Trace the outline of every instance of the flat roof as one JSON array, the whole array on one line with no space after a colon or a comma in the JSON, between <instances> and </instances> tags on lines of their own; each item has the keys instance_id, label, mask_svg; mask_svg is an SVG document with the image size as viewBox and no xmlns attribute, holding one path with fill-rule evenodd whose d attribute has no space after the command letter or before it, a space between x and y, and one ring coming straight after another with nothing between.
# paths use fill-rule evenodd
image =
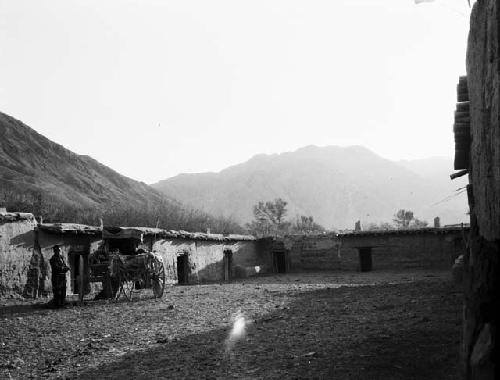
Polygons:
<instances>
[{"instance_id":1,"label":"flat roof","mask_svg":"<svg viewBox=\"0 0 500 380\"><path fill-rule=\"evenodd\" d=\"M100 227L86 225L82 224L70 223L41 223L37 225L39 229L42 230L55 233L70 234L77 234L94 235L101 234L102 230Z\"/></svg>"},{"instance_id":2,"label":"flat roof","mask_svg":"<svg viewBox=\"0 0 500 380\"><path fill-rule=\"evenodd\" d=\"M230 234L212 234L197 232L190 232L182 230L166 230L157 228L143 227L117 227L105 226L103 234L105 238L121 238L134 237L134 234L141 234L147 236L155 236L166 239L171 238L191 240L218 241L249 241L256 240L254 236L250 235Z\"/></svg>"},{"instance_id":3,"label":"flat roof","mask_svg":"<svg viewBox=\"0 0 500 380\"><path fill-rule=\"evenodd\" d=\"M430 234L442 234L455 233L464 231L468 232L470 228L469 224L463 224L463 225L439 227L416 228L404 229L379 230L359 231L352 231L340 233L337 236L340 238L350 238L365 237L374 236L397 235L407 235Z\"/></svg>"},{"instance_id":4,"label":"flat roof","mask_svg":"<svg viewBox=\"0 0 500 380\"><path fill-rule=\"evenodd\" d=\"M170 238L192 240L219 241L249 241L256 240L254 236L250 235L228 234L211 234L196 232L190 232L182 230L166 230L157 228L145 227L125 227L105 226L104 228L82 224L68 223L43 223L38 225L38 229L53 233L68 234L102 235L103 238L140 238L141 235L148 236L156 236L160 238L166 239Z\"/></svg>"},{"instance_id":5,"label":"flat roof","mask_svg":"<svg viewBox=\"0 0 500 380\"><path fill-rule=\"evenodd\" d=\"M35 216L31 213L13 212L9 212L3 211L1 212L0 213L0 222L6 222L27 221L35 221Z\"/></svg>"}]
</instances>

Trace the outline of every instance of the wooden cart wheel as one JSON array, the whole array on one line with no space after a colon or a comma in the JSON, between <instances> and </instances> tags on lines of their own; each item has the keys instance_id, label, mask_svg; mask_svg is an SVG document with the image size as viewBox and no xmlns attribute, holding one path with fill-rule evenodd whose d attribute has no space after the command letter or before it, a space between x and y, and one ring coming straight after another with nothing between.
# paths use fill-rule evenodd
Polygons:
<instances>
[{"instance_id":1,"label":"wooden cart wheel","mask_svg":"<svg viewBox=\"0 0 500 380\"><path fill-rule=\"evenodd\" d=\"M159 259L153 256L150 262L150 274L151 282L153 293L155 298L161 298L163 295L165 287L165 270L163 262Z\"/></svg>"}]
</instances>

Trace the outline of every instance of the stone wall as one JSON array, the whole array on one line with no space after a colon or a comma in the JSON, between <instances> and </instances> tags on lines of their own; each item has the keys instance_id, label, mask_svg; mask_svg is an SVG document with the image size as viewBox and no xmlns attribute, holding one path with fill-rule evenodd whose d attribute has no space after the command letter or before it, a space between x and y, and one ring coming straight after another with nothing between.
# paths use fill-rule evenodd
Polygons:
<instances>
[{"instance_id":1,"label":"stone wall","mask_svg":"<svg viewBox=\"0 0 500 380\"><path fill-rule=\"evenodd\" d=\"M33 255L34 239L35 237L34 230L36 223L33 218L28 220L8 221L0 221L0 295L4 295L10 293L23 293L26 282L31 260Z\"/></svg>"},{"instance_id":2,"label":"stone wall","mask_svg":"<svg viewBox=\"0 0 500 380\"><path fill-rule=\"evenodd\" d=\"M500 300L500 6L497 0L480 0L475 3L471 17L467 54L467 72L470 106L471 131L472 139L469 178L471 186L468 192L471 217L470 252L464 257L464 287L465 293L463 349L463 368L466 379L493 379L500 378L500 314L499 310Z\"/></svg>"}]
</instances>

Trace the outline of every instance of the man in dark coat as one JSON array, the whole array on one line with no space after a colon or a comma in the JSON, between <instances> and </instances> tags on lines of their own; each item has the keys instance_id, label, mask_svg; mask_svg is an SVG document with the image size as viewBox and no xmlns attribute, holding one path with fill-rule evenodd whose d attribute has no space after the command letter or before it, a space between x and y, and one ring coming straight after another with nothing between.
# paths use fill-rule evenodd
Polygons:
<instances>
[{"instance_id":1,"label":"man in dark coat","mask_svg":"<svg viewBox=\"0 0 500 380\"><path fill-rule=\"evenodd\" d=\"M60 253L60 249L58 245L55 245L53 248L54 253L50 260L50 263L52 271L52 286L54 298L54 307L60 307L64 306L66 294L66 273L69 269Z\"/></svg>"}]
</instances>

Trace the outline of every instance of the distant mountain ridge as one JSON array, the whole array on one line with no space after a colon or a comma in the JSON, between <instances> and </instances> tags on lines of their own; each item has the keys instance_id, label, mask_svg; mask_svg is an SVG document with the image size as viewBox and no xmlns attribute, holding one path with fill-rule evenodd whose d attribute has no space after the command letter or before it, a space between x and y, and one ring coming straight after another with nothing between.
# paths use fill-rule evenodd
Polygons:
<instances>
[{"instance_id":1,"label":"distant mountain ridge","mask_svg":"<svg viewBox=\"0 0 500 380\"><path fill-rule=\"evenodd\" d=\"M259 201L271 200L280 197L287 201L289 210L288 217L293 219L297 215L313 215L315 220L326 227L347 228L353 226L356 220L360 220L365 224L373 222L391 221L394 213L400 208L411 209L418 218L427 220L431 223L434 216L440 216L443 223L456 223L467 220L465 195L455 196L455 189L463 185L463 181L451 182L448 176L452 171L452 161L443 157L398 162L385 159L361 146L342 147L334 146L322 147L308 146L295 151L270 155L256 155L246 162L229 167L217 173L182 174L151 185L156 189L183 202L211 213L233 217L239 222L249 222L252 218L252 206Z\"/></svg>"}]
</instances>

